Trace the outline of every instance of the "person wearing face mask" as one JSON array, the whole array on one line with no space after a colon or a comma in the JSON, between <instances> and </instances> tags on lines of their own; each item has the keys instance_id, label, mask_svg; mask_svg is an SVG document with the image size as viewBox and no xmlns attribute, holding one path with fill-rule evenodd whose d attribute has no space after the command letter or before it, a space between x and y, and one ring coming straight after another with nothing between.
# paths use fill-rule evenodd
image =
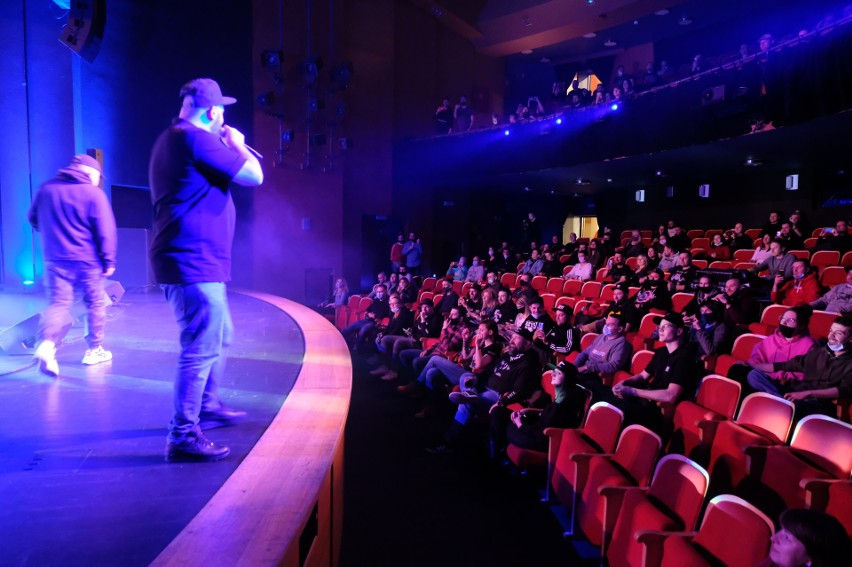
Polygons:
<instances>
[{"instance_id":1,"label":"person wearing face mask","mask_svg":"<svg viewBox=\"0 0 852 567\"><path fill-rule=\"evenodd\" d=\"M726 352L730 352L730 347L733 340L733 331L723 320L723 307L719 302L710 301L702 304L697 315L689 316L684 316L684 321L688 326L689 341L695 345L698 358L705 361L710 357L714 357Z\"/></svg>"},{"instance_id":2,"label":"person wearing face mask","mask_svg":"<svg viewBox=\"0 0 852 567\"><path fill-rule=\"evenodd\" d=\"M848 564L850 552L850 540L846 529L838 519L826 513L810 509L786 509L781 515L779 520L780 530L771 537L771 544L768 558L760 563L756 567L840 567Z\"/></svg>"},{"instance_id":3,"label":"person wearing face mask","mask_svg":"<svg viewBox=\"0 0 852 567\"><path fill-rule=\"evenodd\" d=\"M505 287L502 285L496 272L492 271L489 271L486 276L485 281L486 283L485 288L491 289L494 293L496 298L498 292Z\"/></svg>"},{"instance_id":4,"label":"person wearing face mask","mask_svg":"<svg viewBox=\"0 0 852 567\"><path fill-rule=\"evenodd\" d=\"M474 256L470 267L464 279L465 282L472 282L477 283L484 280L485 276L485 269L481 261L479 256Z\"/></svg>"},{"instance_id":5,"label":"person wearing face mask","mask_svg":"<svg viewBox=\"0 0 852 567\"><path fill-rule=\"evenodd\" d=\"M683 307L682 314L690 316L697 316L701 306L707 303L717 295L718 291L713 285L710 276L703 275L698 278L698 282L695 288L695 292L692 300Z\"/></svg>"},{"instance_id":6,"label":"person wearing face mask","mask_svg":"<svg viewBox=\"0 0 852 567\"><path fill-rule=\"evenodd\" d=\"M436 343L425 349L411 349L400 352L399 358L402 365L411 368L415 376L420 376L424 368L432 357L438 356L445 358L451 358L460 351L463 340L462 335L466 313L464 307L454 307L450 312L447 319L443 323L439 339ZM396 388L401 394L415 394L422 391L424 385L422 381L415 380L410 383Z\"/></svg>"},{"instance_id":7,"label":"person wearing face mask","mask_svg":"<svg viewBox=\"0 0 852 567\"><path fill-rule=\"evenodd\" d=\"M633 350L631 345L624 336L625 324L624 319L615 314L610 314L606 318L600 335L585 349L578 356L575 361L580 377L580 383L584 385L591 383L601 384L603 374L610 375L627 367L631 359Z\"/></svg>"},{"instance_id":8,"label":"person wearing face mask","mask_svg":"<svg viewBox=\"0 0 852 567\"><path fill-rule=\"evenodd\" d=\"M451 262L446 273L446 277L455 281L463 282L467 274L469 268L466 264L467 261L465 257L461 256L458 261Z\"/></svg>"},{"instance_id":9,"label":"person wearing face mask","mask_svg":"<svg viewBox=\"0 0 852 567\"><path fill-rule=\"evenodd\" d=\"M796 406L795 415L797 420L814 413L834 415L835 409L832 400L852 397L852 317L845 315L837 317L830 327L827 344L820 348L814 348L806 353L782 362L756 364L752 367L767 373L781 371L802 372L803 376L802 380L784 382L768 381L761 384L768 392L794 402Z\"/></svg>"},{"instance_id":10,"label":"person wearing face mask","mask_svg":"<svg viewBox=\"0 0 852 567\"><path fill-rule=\"evenodd\" d=\"M452 279L444 279L441 283L441 291L442 297L435 305L435 311L441 316L446 317L454 307L459 306L459 296L453 289Z\"/></svg>"},{"instance_id":11,"label":"person wearing face mask","mask_svg":"<svg viewBox=\"0 0 852 567\"><path fill-rule=\"evenodd\" d=\"M639 286L639 290L635 295L633 303L635 309L634 318L639 319L653 309L658 309L664 311L670 310L672 306L671 295L668 289L667 283L664 278L663 272L659 269L649 270L646 280Z\"/></svg>"},{"instance_id":12,"label":"person wearing face mask","mask_svg":"<svg viewBox=\"0 0 852 567\"><path fill-rule=\"evenodd\" d=\"M810 303L818 300L822 288L815 272L811 272L809 260L800 258L793 262L793 279L785 282L782 277L776 277L770 295L771 302L787 306L793 306Z\"/></svg>"},{"instance_id":13,"label":"person wearing face mask","mask_svg":"<svg viewBox=\"0 0 852 567\"><path fill-rule=\"evenodd\" d=\"M565 279L573 280L588 281L593 278L593 267L591 263L587 261L586 253L581 251L577 253L577 262L565 276Z\"/></svg>"},{"instance_id":14,"label":"person wearing face mask","mask_svg":"<svg viewBox=\"0 0 852 567\"><path fill-rule=\"evenodd\" d=\"M816 342L810 337L808 325L813 311L808 305L799 305L785 312L780 319L779 326L774 333L756 344L747 362L736 364L729 373L729 377L748 384L751 390L774 393L776 383L782 384L793 381L801 381L804 377L803 372L781 371L764 372L756 369L758 365L785 362L797 356L805 354L816 346Z\"/></svg>"}]
</instances>

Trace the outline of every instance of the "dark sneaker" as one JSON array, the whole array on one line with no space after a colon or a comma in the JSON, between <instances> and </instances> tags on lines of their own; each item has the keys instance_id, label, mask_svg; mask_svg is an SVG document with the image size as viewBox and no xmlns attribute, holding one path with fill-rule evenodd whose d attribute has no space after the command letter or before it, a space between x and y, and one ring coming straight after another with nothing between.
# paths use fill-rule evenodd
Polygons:
<instances>
[{"instance_id":1,"label":"dark sneaker","mask_svg":"<svg viewBox=\"0 0 852 567\"><path fill-rule=\"evenodd\" d=\"M453 454L454 452L453 448L445 444L441 444L434 447L430 447L425 450L431 454L442 455L446 455Z\"/></svg>"},{"instance_id":2,"label":"dark sneaker","mask_svg":"<svg viewBox=\"0 0 852 567\"><path fill-rule=\"evenodd\" d=\"M461 404L469 404L475 402L479 399L478 395L465 391L458 392L453 392L449 394L449 401L454 404L460 405Z\"/></svg>"},{"instance_id":3,"label":"dark sneaker","mask_svg":"<svg viewBox=\"0 0 852 567\"><path fill-rule=\"evenodd\" d=\"M235 410L224 406L216 410L201 411L199 415L199 423L203 429L207 429L226 426L234 424L244 420L247 416L247 412Z\"/></svg>"},{"instance_id":4,"label":"dark sneaker","mask_svg":"<svg viewBox=\"0 0 852 567\"><path fill-rule=\"evenodd\" d=\"M208 462L220 460L227 456L230 452L229 448L222 445L218 445L211 441L201 432L190 432L183 441L177 443L167 442L165 457L166 462Z\"/></svg>"}]
</instances>

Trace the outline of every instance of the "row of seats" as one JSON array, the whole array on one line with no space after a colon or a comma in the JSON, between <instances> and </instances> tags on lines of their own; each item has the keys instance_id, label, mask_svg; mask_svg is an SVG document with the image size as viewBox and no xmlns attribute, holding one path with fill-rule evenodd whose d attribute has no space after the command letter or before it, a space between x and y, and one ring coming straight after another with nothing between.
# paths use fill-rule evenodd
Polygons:
<instances>
[{"instance_id":1,"label":"row of seats","mask_svg":"<svg viewBox=\"0 0 852 567\"><path fill-rule=\"evenodd\" d=\"M766 557L774 528L772 520L783 508L809 506L835 515L852 534L852 426L824 416L809 416L800 421L789 443L785 445L793 419L793 405L785 400L760 393L745 398L735 421L733 417L739 404L740 384L720 376L706 376L695 400L679 403L674 414L674 433L662 459L656 461L664 446L659 436L639 424L622 429L623 413L604 401L589 408L583 427L576 429L547 429L550 445L547 455L510 445L507 455L520 468L547 467L547 499L557 501L569 510L568 533L578 528L592 544L599 546L610 565L709 565L706 554L726 565L753 566ZM708 495L715 496L708 502L699 528L694 531Z\"/></svg>"}]
</instances>

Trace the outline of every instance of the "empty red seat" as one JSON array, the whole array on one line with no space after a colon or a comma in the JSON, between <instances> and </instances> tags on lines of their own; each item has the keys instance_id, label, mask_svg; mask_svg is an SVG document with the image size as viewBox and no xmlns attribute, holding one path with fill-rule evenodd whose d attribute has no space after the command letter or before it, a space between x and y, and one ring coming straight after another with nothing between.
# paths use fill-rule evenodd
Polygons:
<instances>
[{"instance_id":1,"label":"empty red seat","mask_svg":"<svg viewBox=\"0 0 852 567\"><path fill-rule=\"evenodd\" d=\"M732 419L739 404L741 389L740 383L718 375L709 375L702 380L695 401L684 400L675 407L673 419L673 431L668 446L668 452L680 453L694 459L698 462L706 464L718 422Z\"/></svg>"}]
</instances>

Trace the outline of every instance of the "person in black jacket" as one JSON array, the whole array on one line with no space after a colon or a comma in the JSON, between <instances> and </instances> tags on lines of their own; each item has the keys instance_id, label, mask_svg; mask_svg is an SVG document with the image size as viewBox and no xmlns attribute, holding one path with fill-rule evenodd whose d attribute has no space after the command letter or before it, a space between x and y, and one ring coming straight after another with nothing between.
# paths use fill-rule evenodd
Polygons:
<instances>
[{"instance_id":1,"label":"person in black jacket","mask_svg":"<svg viewBox=\"0 0 852 567\"><path fill-rule=\"evenodd\" d=\"M542 409L528 408L512 411L504 407L495 408L491 413L490 418L492 449L492 457L497 457L503 454L509 443L524 448L545 453L548 449L548 439L544 434L544 430L549 427L566 428L575 428L580 426L586 410L587 390L577 384L578 371L574 365L566 360L557 365L549 364L545 366L552 371L551 382L555 390L555 397Z\"/></svg>"}]
</instances>

